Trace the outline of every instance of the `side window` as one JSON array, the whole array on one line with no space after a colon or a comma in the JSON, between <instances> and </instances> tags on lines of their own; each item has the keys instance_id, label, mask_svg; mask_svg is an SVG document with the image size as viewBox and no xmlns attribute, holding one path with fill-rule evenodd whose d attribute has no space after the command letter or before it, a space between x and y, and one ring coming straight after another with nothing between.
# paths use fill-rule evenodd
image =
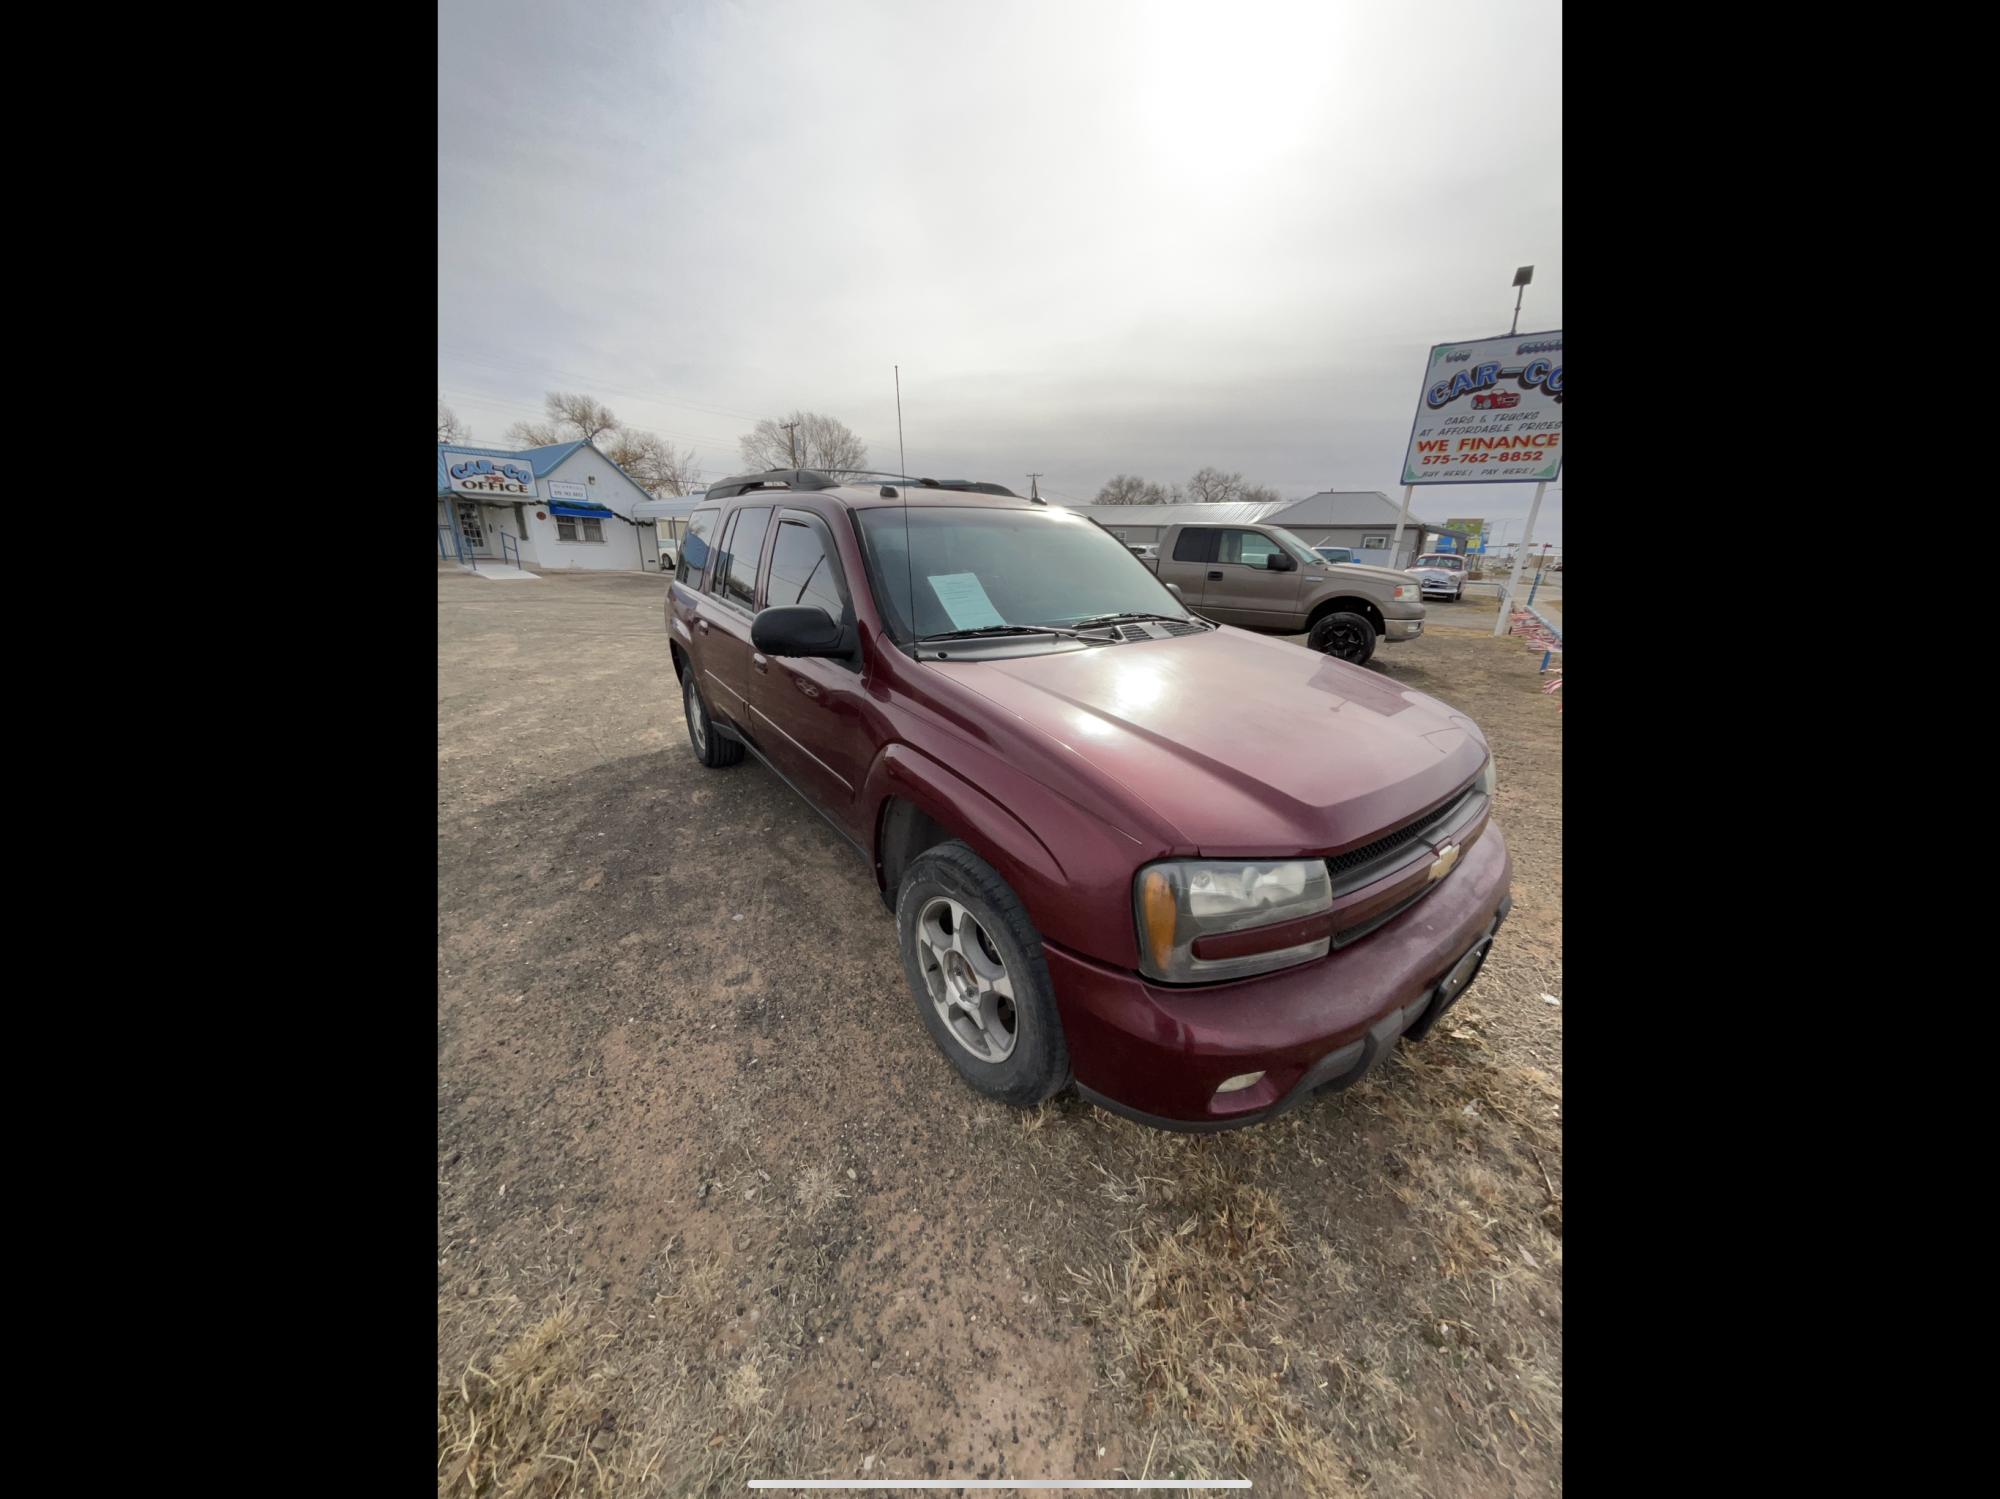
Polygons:
<instances>
[{"instance_id":1,"label":"side window","mask_svg":"<svg viewBox=\"0 0 2000 1499\"><path fill-rule=\"evenodd\" d=\"M803 605L823 608L836 622L842 618L844 608L837 562L829 556L825 537L816 525L787 517L782 519L772 553L766 592L766 607Z\"/></svg>"},{"instance_id":2,"label":"side window","mask_svg":"<svg viewBox=\"0 0 2000 1499\"><path fill-rule=\"evenodd\" d=\"M738 512L728 549L729 557L725 596L746 609L755 609L757 569L772 513L769 507Z\"/></svg>"},{"instance_id":3,"label":"side window","mask_svg":"<svg viewBox=\"0 0 2000 1499\"><path fill-rule=\"evenodd\" d=\"M1174 551L1174 561L1204 562L1214 560L1216 531L1200 528L1184 528L1176 539Z\"/></svg>"},{"instance_id":4,"label":"side window","mask_svg":"<svg viewBox=\"0 0 2000 1499\"><path fill-rule=\"evenodd\" d=\"M1268 556L1280 554L1282 550L1276 542L1260 533L1237 530L1222 532L1221 546L1216 560L1225 563L1235 563L1257 568L1266 568Z\"/></svg>"},{"instance_id":5,"label":"side window","mask_svg":"<svg viewBox=\"0 0 2000 1499\"><path fill-rule=\"evenodd\" d=\"M686 536L681 547L677 571L677 579L698 592L702 589L706 577L710 551L710 542L719 512L718 508L698 509L691 515Z\"/></svg>"},{"instance_id":6,"label":"side window","mask_svg":"<svg viewBox=\"0 0 2000 1499\"><path fill-rule=\"evenodd\" d=\"M711 557L707 577L706 591L718 595L722 593L728 565L729 552L740 511L733 511L724 522L718 543Z\"/></svg>"}]
</instances>

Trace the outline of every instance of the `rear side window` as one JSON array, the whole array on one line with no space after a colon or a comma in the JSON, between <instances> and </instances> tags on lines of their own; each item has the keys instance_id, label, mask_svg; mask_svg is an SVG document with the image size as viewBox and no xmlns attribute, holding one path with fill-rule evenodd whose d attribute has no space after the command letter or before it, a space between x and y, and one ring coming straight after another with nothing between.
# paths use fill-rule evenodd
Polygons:
<instances>
[{"instance_id":1,"label":"rear side window","mask_svg":"<svg viewBox=\"0 0 2000 1499\"><path fill-rule=\"evenodd\" d=\"M1283 549L1273 540L1260 533L1240 530L1220 532L1221 542L1216 558L1219 562L1245 565L1256 568L1266 567L1268 557L1282 553Z\"/></svg>"},{"instance_id":2,"label":"rear side window","mask_svg":"<svg viewBox=\"0 0 2000 1499\"><path fill-rule=\"evenodd\" d=\"M698 592L702 589L706 578L714 528L719 512L718 508L698 509L690 516L688 529L681 548L676 575L678 580Z\"/></svg>"},{"instance_id":3,"label":"rear side window","mask_svg":"<svg viewBox=\"0 0 2000 1499\"><path fill-rule=\"evenodd\" d=\"M1195 528L1184 529L1176 539L1173 559L1179 561L1205 562L1215 559L1215 534L1213 530Z\"/></svg>"},{"instance_id":4,"label":"rear side window","mask_svg":"<svg viewBox=\"0 0 2000 1499\"><path fill-rule=\"evenodd\" d=\"M728 571L724 591L726 597L747 609L755 609L756 573L772 512L769 507L738 511L728 547Z\"/></svg>"},{"instance_id":5,"label":"rear side window","mask_svg":"<svg viewBox=\"0 0 2000 1499\"><path fill-rule=\"evenodd\" d=\"M718 544L712 554L708 569L706 591L716 595L722 593L727 569L728 557L734 531L740 512L733 511L723 522Z\"/></svg>"},{"instance_id":6,"label":"rear side window","mask_svg":"<svg viewBox=\"0 0 2000 1499\"><path fill-rule=\"evenodd\" d=\"M822 532L810 523L787 518L781 521L773 548L766 588L766 607L801 605L822 608L837 622L842 618L844 608L836 562L830 557Z\"/></svg>"}]
</instances>

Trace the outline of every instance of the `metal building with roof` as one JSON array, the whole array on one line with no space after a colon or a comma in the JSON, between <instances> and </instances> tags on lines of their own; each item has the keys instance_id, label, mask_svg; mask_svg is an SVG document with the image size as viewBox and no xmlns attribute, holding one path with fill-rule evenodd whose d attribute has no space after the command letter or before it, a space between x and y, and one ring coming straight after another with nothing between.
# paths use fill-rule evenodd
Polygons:
<instances>
[{"instance_id":1,"label":"metal building with roof","mask_svg":"<svg viewBox=\"0 0 2000 1499\"><path fill-rule=\"evenodd\" d=\"M523 450L506 450L462 444L438 443L437 529L440 558L478 569L481 563L514 565L537 572L574 570L659 571L660 551L657 527L634 512L650 498L645 490L591 442L577 441Z\"/></svg>"},{"instance_id":2,"label":"metal building with roof","mask_svg":"<svg viewBox=\"0 0 2000 1499\"><path fill-rule=\"evenodd\" d=\"M1157 505L1085 505L1067 507L1091 518L1128 543L1156 542L1166 527L1181 524L1269 524L1285 528L1310 546L1332 545L1350 548L1357 562L1383 566L1407 567L1415 556L1435 548L1436 537L1460 535L1411 515L1404 529L1398 560L1391 561L1391 547L1401 509L1399 502L1380 491L1327 491L1296 500L1208 504L1188 503Z\"/></svg>"}]
</instances>

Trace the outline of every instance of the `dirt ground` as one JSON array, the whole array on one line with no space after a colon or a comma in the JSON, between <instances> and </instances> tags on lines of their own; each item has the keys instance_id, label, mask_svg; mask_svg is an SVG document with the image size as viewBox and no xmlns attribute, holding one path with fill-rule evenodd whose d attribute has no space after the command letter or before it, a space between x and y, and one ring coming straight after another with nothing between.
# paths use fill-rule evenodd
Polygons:
<instances>
[{"instance_id":1,"label":"dirt ground","mask_svg":"<svg viewBox=\"0 0 2000 1499\"><path fill-rule=\"evenodd\" d=\"M1469 712L1488 733L1499 764L1498 816L1515 857L1515 910L1481 975L1444 1025L1356 1087L1265 1127L1205 1138L1150 1131L1064 1096L1026 1115L969 1092L921 1027L897 960L893 923L862 864L823 821L754 761L713 773L692 760L663 634L661 579L625 576L496 583L439 571L438 1481L440 1494L738 1494L749 1477L1249 1477L1267 1495L1536 1496L1560 1491L1562 1207L1561 988L1561 720L1523 643L1489 638L1492 604L1433 605L1425 637L1378 652L1375 667Z\"/></svg>"}]
</instances>

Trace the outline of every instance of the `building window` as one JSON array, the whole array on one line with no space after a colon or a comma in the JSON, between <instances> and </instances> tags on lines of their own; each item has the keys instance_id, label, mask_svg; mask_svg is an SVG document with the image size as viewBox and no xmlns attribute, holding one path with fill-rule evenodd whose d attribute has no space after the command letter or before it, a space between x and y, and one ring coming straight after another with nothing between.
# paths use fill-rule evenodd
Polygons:
<instances>
[{"instance_id":1,"label":"building window","mask_svg":"<svg viewBox=\"0 0 2000 1499\"><path fill-rule=\"evenodd\" d=\"M1362 550L1375 550L1386 549L1389 545L1389 537L1385 535L1367 535L1362 538Z\"/></svg>"},{"instance_id":2,"label":"building window","mask_svg":"<svg viewBox=\"0 0 2000 1499\"><path fill-rule=\"evenodd\" d=\"M557 515L557 523L559 540L571 542L579 541L602 542L604 538L601 519L594 517L578 517Z\"/></svg>"}]
</instances>

